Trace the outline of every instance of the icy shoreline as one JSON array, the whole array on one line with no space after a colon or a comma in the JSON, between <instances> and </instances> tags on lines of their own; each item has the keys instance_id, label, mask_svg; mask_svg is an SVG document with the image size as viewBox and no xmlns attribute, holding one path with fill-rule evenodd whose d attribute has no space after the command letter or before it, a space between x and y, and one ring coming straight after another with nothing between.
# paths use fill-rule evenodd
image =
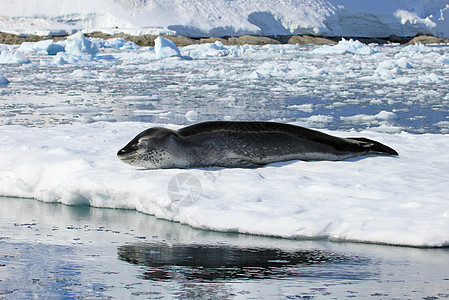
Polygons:
<instances>
[{"instance_id":1,"label":"icy shoreline","mask_svg":"<svg viewBox=\"0 0 449 300\"><path fill-rule=\"evenodd\" d=\"M354 39L366 44L374 43L379 44L449 44L449 38L440 38L428 35L406 36L373 37L353 36L331 36L293 35L261 36L247 35L223 37L210 37L196 38L177 35L162 35L162 36L175 42L177 46L183 46L212 43L218 41L226 45L249 45L288 44L313 45L320 45L335 44L343 39ZM154 41L159 35L148 34L140 35L134 35L122 33L110 34L102 32L85 32L85 35L92 38L99 38L107 40L112 39L121 38L134 43L142 47L149 46L154 46ZM25 42L35 42L52 39L56 42L64 40L69 36L68 34L56 35L19 35L0 31L0 44L21 44Z\"/></svg>"},{"instance_id":2,"label":"icy shoreline","mask_svg":"<svg viewBox=\"0 0 449 300\"><path fill-rule=\"evenodd\" d=\"M86 125L63 125L51 128L31 128L19 126L0 126L0 154L2 158L0 176L0 195L35 199L72 205L88 205L96 207L133 209L164 219L179 222L197 228L216 231L245 233L292 238L324 238L332 240L353 241L424 247L449 246L449 222L447 174L449 160L448 153L439 149L449 147L449 135L433 134L416 135L405 133L391 135L367 131L359 133L331 132L340 136L362 136L378 140L397 149L400 154L398 158L374 156L337 162L298 162L278 163L255 169L232 169L146 170L134 168L119 161L114 153L137 133L151 125L144 123L111 123L100 122ZM168 191L169 182L177 175L186 172L197 178L201 184L200 196L192 205L176 206Z\"/></svg>"}]
</instances>

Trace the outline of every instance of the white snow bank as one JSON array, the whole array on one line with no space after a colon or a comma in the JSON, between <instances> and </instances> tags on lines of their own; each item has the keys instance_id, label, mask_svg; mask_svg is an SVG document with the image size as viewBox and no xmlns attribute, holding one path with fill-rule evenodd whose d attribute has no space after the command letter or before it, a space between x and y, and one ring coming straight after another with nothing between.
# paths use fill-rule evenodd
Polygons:
<instances>
[{"instance_id":1,"label":"white snow bank","mask_svg":"<svg viewBox=\"0 0 449 300\"><path fill-rule=\"evenodd\" d=\"M45 201L77 205L85 204L100 207L135 209L164 219L177 221L199 228L296 238L307 237L419 246L449 246L449 189L447 182L449 135L432 134L416 135L404 133L392 135L366 131L361 133L331 132L340 136L362 136L375 139L394 148L401 154L397 157L374 156L337 162L302 162L278 163L255 169L229 169L149 170L137 169L118 160L115 153L138 133L154 124L136 123L95 123L86 125L59 126L52 128L32 128L17 126L0 126L0 195L33 198ZM167 190L170 182L176 175L186 172L197 178L200 183L180 191L195 201L191 206L174 205Z\"/></svg>"},{"instance_id":2,"label":"white snow bank","mask_svg":"<svg viewBox=\"0 0 449 300\"><path fill-rule=\"evenodd\" d=\"M449 6L446 1L435 0L415 1L403 0L391 1L387 0L369 1L348 0L284 1L260 0L231 1L211 0L154 0L150 1L140 0L131 1L101 0L92 1L86 0L48 0L44 1L26 0L2 0L1 15L9 17L0 19L0 29L4 28L10 32L31 33L51 31L53 25L55 32L69 31L78 28L88 31L122 32L134 34L152 33L157 34L166 33L193 36L229 36L246 34L269 35L309 34L333 36L363 36L386 37L391 35L404 36L414 36L418 34L432 34L436 36L449 37ZM33 22L38 24L37 28L22 21L24 17L33 18ZM68 28L63 28L59 22L65 23Z\"/></svg>"}]
</instances>

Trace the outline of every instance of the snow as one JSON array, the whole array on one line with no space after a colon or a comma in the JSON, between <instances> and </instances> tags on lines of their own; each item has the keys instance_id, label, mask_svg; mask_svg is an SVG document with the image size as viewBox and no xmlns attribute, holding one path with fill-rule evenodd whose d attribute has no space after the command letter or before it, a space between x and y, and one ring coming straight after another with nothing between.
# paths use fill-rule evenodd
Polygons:
<instances>
[{"instance_id":1,"label":"snow","mask_svg":"<svg viewBox=\"0 0 449 300\"><path fill-rule=\"evenodd\" d=\"M306 34L330 36L366 37L413 36L420 34L430 34L441 37L449 37L449 6L446 1L434 0L416 1L404 0L392 1L384 0L375 2L351 0L280 1L262 0L243 0L231 1L189 0L179 1L175 0L131 1L103 0L92 1L50 0L41 1L25 0L3 0L0 21L0 31L10 32L22 35L32 34L49 35L73 34L78 29L86 32L101 31L106 33L147 34L174 34L199 37L210 36L231 36L249 34L268 36Z\"/></svg>"},{"instance_id":2,"label":"snow","mask_svg":"<svg viewBox=\"0 0 449 300\"><path fill-rule=\"evenodd\" d=\"M0 195L27 198L73 205L131 209L204 229L292 238L310 238L417 246L449 246L449 221L447 176L449 157L446 150L449 145L449 103L447 45L432 46L368 45L370 51L359 53L345 49L365 49L357 41L347 40L336 45L338 52L327 46L295 45L229 46L218 43L177 48L181 57L159 57L153 47L138 47L122 40L106 41L77 34L61 42L48 41L21 45L1 45L0 110ZM121 163L115 153L141 131L154 125L175 128L195 122L213 120L270 120L318 128L333 135L367 137L389 145L400 153L398 157L373 156L336 162L291 162L272 164L258 169L235 169L143 170ZM201 185L201 192L189 197L195 201L187 206L175 205L168 188L172 178L186 172L196 177ZM76 51L52 54L49 50L56 44L69 50L70 38Z\"/></svg>"}]
</instances>

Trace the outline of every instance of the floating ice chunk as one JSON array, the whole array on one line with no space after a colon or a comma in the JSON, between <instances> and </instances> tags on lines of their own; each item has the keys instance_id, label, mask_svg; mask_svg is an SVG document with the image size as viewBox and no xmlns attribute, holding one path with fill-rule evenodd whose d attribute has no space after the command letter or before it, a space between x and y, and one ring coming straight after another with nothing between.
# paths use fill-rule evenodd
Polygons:
<instances>
[{"instance_id":1,"label":"floating ice chunk","mask_svg":"<svg viewBox=\"0 0 449 300\"><path fill-rule=\"evenodd\" d=\"M197 121L199 117L199 113L197 111L191 110L187 112L185 116L188 121L193 122Z\"/></svg>"},{"instance_id":2,"label":"floating ice chunk","mask_svg":"<svg viewBox=\"0 0 449 300\"><path fill-rule=\"evenodd\" d=\"M344 117L346 116L342 116L339 118L343 121L353 123L358 123L371 122L376 121L376 117L373 115L362 114L359 114L351 116Z\"/></svg>"},{"instance_id":3,"label":"floating ice chunk","mask_svg":"<svg viewBox=\"0 0 449 300\"><path fill-rule=\"evenodd\" d=\"M403 50L403 52L415 52L426 53L431 52L434 50L430 47L426 46L422 44L414 44L412 45L406 46Z\"/></svg>"},{"instance_id":4,"label":"floating ice chunk","mask_svg":"<svg viewBox=\"0 0 449 300\"><path fill-rule=\"evenodd\" d=\"M368 127L367 130L376 132L389 133L391 134L400 133L404 130L402 127L395 126L383 124L382 125L375 127Z\"/></svg>"},{"instance_id":5,"label":"floating ice chunk","mask_svg":"<svg viewBox=\"0 0 449 300\"><path fill-rule=\"evenodd\" d=\"M120 38L112 38L114 39L109 39L105 41L105 48L115 48L123 50L128 49L138 49L141 47L133 42Z\"/></svg>"},{"instance_id":6,"label":"floating ice chunk","mask_svg":"<svg viewBox=\"0 0 449 300\"><path fill-rule=\"evenodd\" d=\"M109 62L106 60L96 59L89 55L74 55L64 52L59 52L53 60L51 60L50 64L53 65L58 65L60 66L68 64L71 65L75 65L90 66L95 65L114 64L114 62Z\"/></svg>"},{"instance_id":7,"label":"floating ice chunk","mask_svg":"<svg viewBox=\"0 0 449 300\"><path fill-rule=\"evenodd\" d=\"M254 79L258 80L265 79L265 76L260 73L256 71L253 71L249 76L248 78L250 79Z\"/></svg>"},{"instance_id":8,"label":"floating ice chunk","mask_svg":"<svg viewBox=\"0 0 449 300\"><path fill-rule=\"evenodd\" d=\"M376 119L381 120L397 120L399 118L397 114L393 112L382 111L375 115L375 117Z\"/></svg>"},{"instance_id":9,"label":"floating ice chunk","mask_svg":"<svg viewBox=\"0 0 449 300\"><path fill-rule=\"evenodd\" d=\"M181 54L178 48L174 42L168 39L162 37L158 37L155 41L155 48L156 55L160 58L172 57L175 56L179 57L182 55Z\"/></svg>"},{"instance_id":10,"label":"floating ice chunk","mask_svg":"<svg viewBox=\"0 0 449 300\"><path fill-rule=\"evenodd\" d=\"M30 53L35 52L33 48L35 43L33 42L23 42L18 49L20 51L23 53Z\"/></svg>"},{"instance_id":11,"label":"floating ice chunk","mask_svg":"<svg viewBox=\"0 0 449 300\"><path fill-rule=\"evenodd\" d=\"M430 74L428 74L421 76L418 77L419 81L419 83L424 83L428 84L433 83L440 83L444 81L446 81L441 77L436 74L432 73Z\"/></svg>"},{"instance_id":12,"label":"floating ice chunk","mask_svg":"<svg viewBox=\"0 0 449 300\"><path fill-rule=\"evenodd\" d=\"M65 49L67 53L74 55L80 56L85 55L89 55L93 57L98 53L98 49L96 45L93 43L87 38L86 38L82 32L77 32L67 38L66 43Z\"/></svg>"},{"instance_id":13,"label":"floating ice chunk","mask_svg":"<svg viewBox=\"0 0 449 300\"><path fill-rule=\"evenodd\" d=\"M217 100L215 101L220 102L225 104L226 106L231 107L235 106L237 102L237 98L236 100L235 96L230 95L230 96L222 98L215 99Z\"/></svg>"},{"instance_id":14,"label":"floating ice chunk","mask_svg":"<svg viewBox=\"0 0 449 300\"><path fill-rule=\"evenodd\" d=\"M3 75L4 74L0 72L0 85L5 85L9 84L10 81Z\"/></svg>"},{"instance_id":15,"label":"floating ice chunk","mask_svg":"<svg viewBox=\"0 0 449 300\"><path fill-rule=\"evenodd\" d=\"M171 201L167 192L167 184L180 170L161 170L142 172L120 162L111 149L116 149L136 133L149 127L148 123L124 122L100 122L86 125L55 126L48 128L41 128L22 126L0 126L0 155L3 159L0 171L0 194L70 204L82 204L100 207L133 209L162 218L188 224L197 228L225 231L230 230L246 233L261 234L291 238L302 237L354 240L415 246L447 246L449 242L447 231L449 223L447 172L448 164L446 149L449 145L448 135L434 134L417 135L406 133L391 135L364 130L360 135L392 146L401 153L398 157L374 157L338 162L295 162L278 164L256 169L242 169L226 168L215 170L193 169L186 170L199 179L203 189L200 200L193 206L170 210ZM335 136L349 137L355 134L346 132L328 132ZM95 116L89 115L82 122L95 121ZM210 177L211 173L220 176L220 181Z\"/></svg>"},{"instance_id":16,"label":"floating ice chunk","mask_svg":"<svg viewBox=\"0 0 449 300\"><path fill-rule=\"evenodd\" d=\"M314 108L314 105L312 104L303 104L299 105L292 105L287 108L292 109L294 109L310 113L313 112Z\"/></svg>"},{"instance_id":17,"label":"floating ice chunk","mask_svg":"<svg viewBox=\"0 0 449 300\"><path fill-rule=\"evenodd\" d=\"M334 117L333 116L325 115L314 115L309 117L301 120L312 123L330 123L334 121Z\"/></svg>"},{"instance_id":18,"label":"floating ice chunk","mask_svg":"<svg viewBox=\"0 0 449 300\"><path fill-rule=\"evenodd\" d=\"M441 121L439 122L438 122L434 125L441 127L449 128L449 121Z\"/></svg>"},{"instance_id":19,"label":"floating ice chunk","mask_svg":"<svg viewBox=\"0 0 449 300\"><path fill-rule=\"evenodd\" d=\"M392 83L411 83L407 80L411 78L402 78L396 79L396 75L400 75L404 73L403 69L408 69L413 68L408 59L404 57L397 60L385 60L380 63L379 64L374 73L372 79L380 79L386 81L392 81ZM407 79L406 82L403 80Z\"/></svg>"},{"instance_id":20,"label":"floating ice chunk","mask_svg":"<svg viewBox=\"0 0 449 300\"><path fill-rule=\"evenodd\" d=\"M138 49L141 47L136 44L130 41L128 41L122 38L115 38L104 40L106 39L98 38L92 38L91 40L97 47L98 48L111 48L123 50L130 49Z\"/></svg>"},{"instance_id":21,"label":"floating ice chunk","mask_svg":"<svg viewBox=\"0 0 449 300\"><path fill-rule=\"evenodd\" d=\"M55 55L59 52L61 52L65 51L64 47L62 45L56 44L55 44L53 40L49 39L51 40L46 40L35 42L26 42L22 43L18 50L24 53L35 53L44 54Z\"/></svg>"},{"instance_id":22,"label":"floating ice chunk","mask_svg":"<svg viewBox=\"0 0 449 300\"><path fill-rule=\"evenodd\" d=\"M401 57L401 58L397 60L397 65L402 68L405 69L409 69L413 68L413 67L409 60L405 57Z\"/></svg>"},{"instance_id":23,"label":"floating ice chunk","mask_svg":"<svg viewBox=\"0 0 449 300\"><path fill-rule=\"evenodd\" d=\"M175 113L173 112L162 112L158 114L159 118L164 119L169 119L174 117L175 115Z\"/></svg>"},{"instance_id":24,"label":"floating ice chunk","mask_svg":"<svg viewBox=\"0 0 449 300\"><path fill-rule=\"evenodd\" d=\"M184 47L184 48L189 54L189 56L194 57L202 58L207 57L221 57L229 55L229 53L228 49L224 46L222 42L218 41L214 42L216 43L211 43L196 45L192 45Z\"/></svg>"},{"instance_id":25,"label":"floating ice chunk","mask_svg":"<svg viewBox=\"0 0 449 300\"><path fill-rule=\"evenodd\" d=\"M341 54L350 53L362 55L367 55L376 53L376 51L364 44L357 40L354 41L353 39L347 40L343 38L337 45L325 45L313 50L312 53L319 54Z\"/></svg>"},{"instance_id":26,"label":"floating ice chunk","mask_svg":"<svg viewBox=\"0 0 449 300\"><path fill-rule=\"evenodd\" d=\"M51 61L51 64L56 65L64 65L68 64L68 63L67 59L66 61L67 55L62 55L62 53L58 53L55 58Z\"/></svg>"},{"instance_id":27,"label":"floating ice chunk","mask_svg":"<svg viewBox=\"0 0 449 300\"><path fill-rule=\"evenodd\" d=\"M11 51L6 50L1 52L0 57L0 63L11 64L27 64L31 62L21 51L15 51L13 52Z\"/></svg>"},{"instance_id":28,"label":"floating ice chunk","mask_svg":"<svg viewBox=\"0 0 449 300\"><path fill-rule=\"evenodd\" d=\"M375 115L359 114L351 116L344 117L340 117L341 120L346 122L361 123L369 123L373 122L377 123L379 121L385 121L390 122L398 119L399 118L397 114L393 112L382 111Z\"/></svg>"},{"instance_id":29,"label":"floating ice chunk","mask_svg":"<svg viewBox=\"0 0 449 300\"><path fill-rule=\"evenodd\" d=\"M59 52L61 52L65 50L61 45L55 44L54 44L53 40L44 40L42 41L41 41L34 43L33 48L36 51L42 53L42 52L46 52L47 54L54 55Z\"/></svg>"},{"instance_id":30,"label":"floating ice chunk","mask_svg":"<svg viewBox=\"0 0 449 300\"><path fill-rule=\"evenodd\" d=\"M74 70L72 73L73 76L79 78L96 78L98 77L98 73L96 71L86 70L76 69L78 70Z\"/></svg>"}]
</instances>

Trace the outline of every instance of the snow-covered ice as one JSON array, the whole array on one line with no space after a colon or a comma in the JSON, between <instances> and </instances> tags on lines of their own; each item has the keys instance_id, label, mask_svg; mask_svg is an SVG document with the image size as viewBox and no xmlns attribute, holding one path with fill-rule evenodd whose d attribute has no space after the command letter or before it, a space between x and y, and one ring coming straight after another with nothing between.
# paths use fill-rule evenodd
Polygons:
<instances>
[{"instance_id":1,"label":"snow-covered ice","mask_svg":"<svg viewBox=\"0 0 449 300\"><path fill-rule=\"evenodd\" d=\"M378 140L393 147L400 153L400 157L366 157L337 162L300 162L278 163L255 169L238 169L142 170L124 164L116 158L116 151L142 130L155 124L121 122L117 123L100 122L86 125L69 125L43 129L18 126L0 126L1 147L0 195L31 198L49 202L58 202L71 205L88 205L99 207L134 209L160 218L181 222L197 228L295 238L323 238L416 246L438 246L449 245L449 220L447 174L449 167L449 156L445 150L449 147L449 135L386 134L364 131L359 133L331 132L341 136L363 136ZM173 177L186 172L199 179L201 191L195 204L185 207L176 207L169 195L169 183Z\"/></svg>"},{"instance_id":2,"label":"snow-covered ice","mask_svg":"<svg viewBox=\"0 0 449 300\"><path fill-rule=\"evenodd\" d=\"M227 46L220 43L179 47L180 56L160 58L154 48L134 46L118 40L108 43L99 39L89 39L78 35L75 45L90 44L97 51L78 54L62 51L54 55L45 49L53 42L20 46L0 45L0 73L9 82L0 86L0 195L31 198L74 205L135 209L162 218L181 222L199 228L295 238L320 238L418 246L449 246L448 188L447 184L449 133L448 46L361 45L356 41L346 40L331 48L327 46L274 45L260 46ZM337 162L299 162L279 163L256 169L143 170L124 164L116 158L116 152L141 131L153 125L175 127L205 120L270 120L316 127L337 136L365 136L389 145L401 154L397 157L373 156ZM167 190L170 180L184 171L194 176L201 182L201 191L190 206L174 206ZM29 63L18 63L15 57L25 57ZM67 40L56 44L67 47Z\"/></svg>"}]
</instances>

